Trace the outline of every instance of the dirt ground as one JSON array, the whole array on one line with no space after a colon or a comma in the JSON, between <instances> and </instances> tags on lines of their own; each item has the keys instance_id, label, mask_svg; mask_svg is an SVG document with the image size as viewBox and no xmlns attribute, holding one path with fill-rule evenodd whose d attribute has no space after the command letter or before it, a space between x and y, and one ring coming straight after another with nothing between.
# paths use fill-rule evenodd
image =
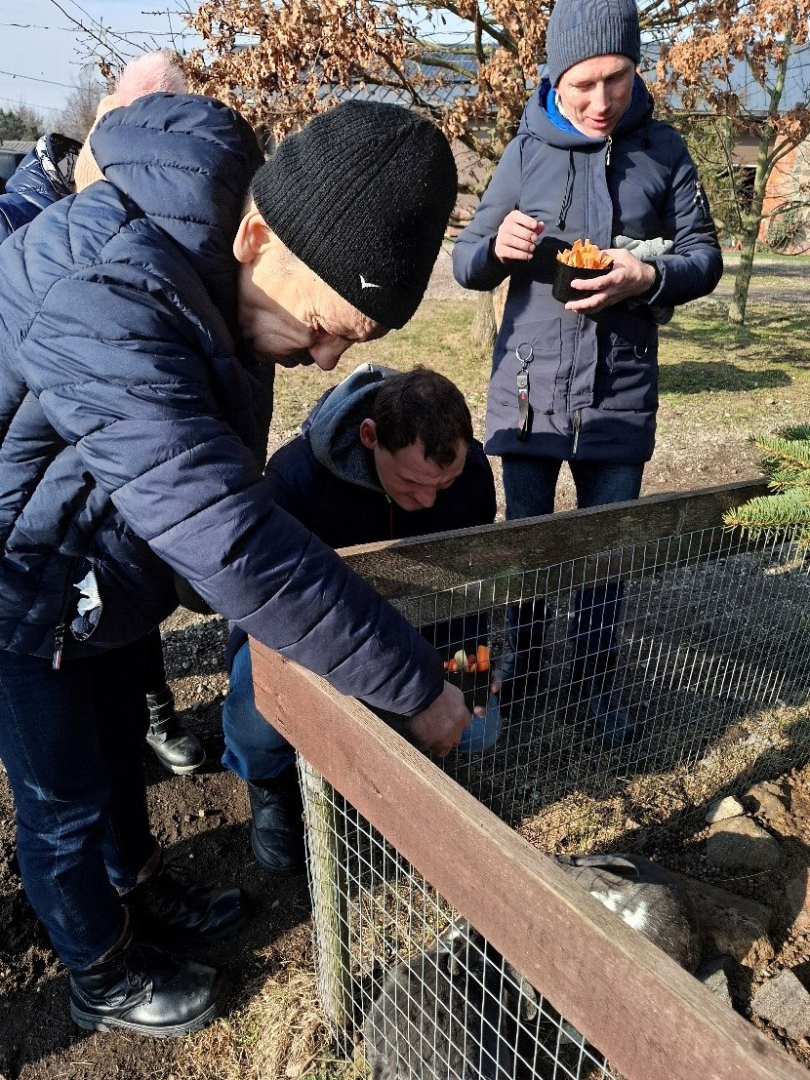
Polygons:
<instances>
[{"instance_id":1,"label":"dirt ground","mask_svg":"<svg viewBox=\"0 0 810 1080\"><path fill-rule=\"evenodd\" d=\"M219 714L226 681L223 670L226 629L219 618L208 619L179 612L164 627L168 671L183 720L203 739L209 760L200 773L186 778L170 778L145 751L152 825L178 872L208 884L238 883L252 897L256 910L249 928L235 941L210 950L209 959L226 967L233 985L232 1008L244 1006L259 983L271 973L300 962L309 963L311 943L307 889L305 879L271 880L256 867L248 845L248 805L245 787L219 765L222 743ZM155 1040L125 1035L86 1035L73 1026L67 1010L67 980L21 890L15 855L13 809L5 778L0 775L0 1080L164 1080L209 1074L193 1072L183 1060L185 1040ZM735 443L689 424L689 430L663 438L645 477L644 493L699 487L757 476L756 454L746 445L744 432ZM777 300L795 297L805 288L806 267L786 269ZM436 299L456 295L441 261L432 292ZM800 770L784 781L807 791L810 775Z\"/></svg>"}]
</instances>

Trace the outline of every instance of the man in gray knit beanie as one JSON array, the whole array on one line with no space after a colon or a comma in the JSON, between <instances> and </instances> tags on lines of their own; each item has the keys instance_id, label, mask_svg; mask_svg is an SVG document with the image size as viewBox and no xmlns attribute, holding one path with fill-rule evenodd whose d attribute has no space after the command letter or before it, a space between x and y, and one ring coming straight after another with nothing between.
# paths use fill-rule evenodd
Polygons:
<instances>
[{"instance_id":1,"label":"man in gray knit beanie","mask_svg":"<svg viewBox=\"0 0 810 1080\"><path fill-rule=\"evenodd\" d=\"M564 461L575 481L578 509L634 499L640 494L645 463L653 454L657 403L657 327L678 305L712 292L723 270L716 233L694 163L679 133L653 116L653 101L637 69L641 56L639 16L635 0L556 0L547 28L547 75L527 104L516 135L501 158L474 217L455 242L452 261L456 280L465 287L489 291L510 277L501 333L495 345L486 422L485 452L500 457L508 521L553 512L558 478ZM574 665L573 687L600 750L623 751L641 735L642 723L623 700L621 655L624 583L614 580L605 585L586 586L576 595L570 628ZM501 667L501 710L511 696L511 715L533 701L544 680L545 605L539 597L509 610L510 649ZM588 240L600 251L600 271L571 281L571 294L562 298L554 285L559 253Z\"/></svg>"},{"instance_id":2,"label":"man in gray knit beanie","mask_svg":"<svg viewBox=\"0 0 810 1080\"><path fill-rule=\"evenodd\" d=\"M564 72L581 61L608 54L627 56L637 65L640 61L640 30L638 12L635 0L557 0L552 12L547 31L547 74L552 86L557 86Z\"/></svg>"}]
</instances>

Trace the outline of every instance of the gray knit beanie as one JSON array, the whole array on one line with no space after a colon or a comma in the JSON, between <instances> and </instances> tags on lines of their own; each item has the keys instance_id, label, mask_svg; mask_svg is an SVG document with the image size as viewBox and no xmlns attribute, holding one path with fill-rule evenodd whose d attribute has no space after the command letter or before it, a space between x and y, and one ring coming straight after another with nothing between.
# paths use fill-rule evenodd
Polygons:
<instances>
[{"instance_id":1,"label":"gray knit beanie","mask_svg":"<svg viewBox=\"0 0 810 1080\"><path fill-rule=\"evenodd\" d=\"M635 0L557 0L548 23L546 43L547 75L552 85L556 87L563 73L576 63L598 56L616 54L627 56L637 65L641 58L639 15Z\"/></svg>"},{"instance_id":2,"label":"gray knit beanie","mask_svg":"<svg viewBox=\"0 0 810 1080\"><path fill-rule=\"evenodd\" d=\"M457 196L457 171L448 141L435 125L403 106L350 100L313 118L302 131L285 137L270 160L261 165L252 182L252 197L267 224L290 250L336 292L365 315L388 328L400 328L412 317L422 299Z\"/></svg>"}]
</instances>

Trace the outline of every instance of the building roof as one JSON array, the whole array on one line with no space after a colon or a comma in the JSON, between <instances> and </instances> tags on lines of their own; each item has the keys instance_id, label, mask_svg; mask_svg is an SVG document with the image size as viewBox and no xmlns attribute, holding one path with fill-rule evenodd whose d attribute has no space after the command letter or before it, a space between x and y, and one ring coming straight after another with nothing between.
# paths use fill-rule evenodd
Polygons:
<instances>
[{"instance_id":1,"label":"building roof","mask_svg":"<svg viewBox=\"0 0 810 1080\"><path fill-rule=\"evenodd\" d=\"M36 141L22 140L8 140L0 139L0 152L16 154L26 154L36 146Z\"/></svg>"}]
</instances>

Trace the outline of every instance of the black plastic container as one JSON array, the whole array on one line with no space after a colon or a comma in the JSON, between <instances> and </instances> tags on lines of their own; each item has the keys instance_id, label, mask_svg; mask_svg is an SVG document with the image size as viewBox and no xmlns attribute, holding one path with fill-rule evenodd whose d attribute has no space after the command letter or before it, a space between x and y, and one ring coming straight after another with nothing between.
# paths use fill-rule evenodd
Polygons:
<instances>
[{"instance_id":1,"label":"black plastic container","mask_svg":"<svg viewBox=\"0 0 810 1080\"><path fill-rule=\"evenodd\" d=\"M571 281L578 279L588 279L600 277L610 272L612 268L612 262L609 266L602 268L585 268L577 267L558 261L552 286L552 296L561 303L584 298L588 295L585 291L571 288Z\"/></svg>"}]
</instances>

